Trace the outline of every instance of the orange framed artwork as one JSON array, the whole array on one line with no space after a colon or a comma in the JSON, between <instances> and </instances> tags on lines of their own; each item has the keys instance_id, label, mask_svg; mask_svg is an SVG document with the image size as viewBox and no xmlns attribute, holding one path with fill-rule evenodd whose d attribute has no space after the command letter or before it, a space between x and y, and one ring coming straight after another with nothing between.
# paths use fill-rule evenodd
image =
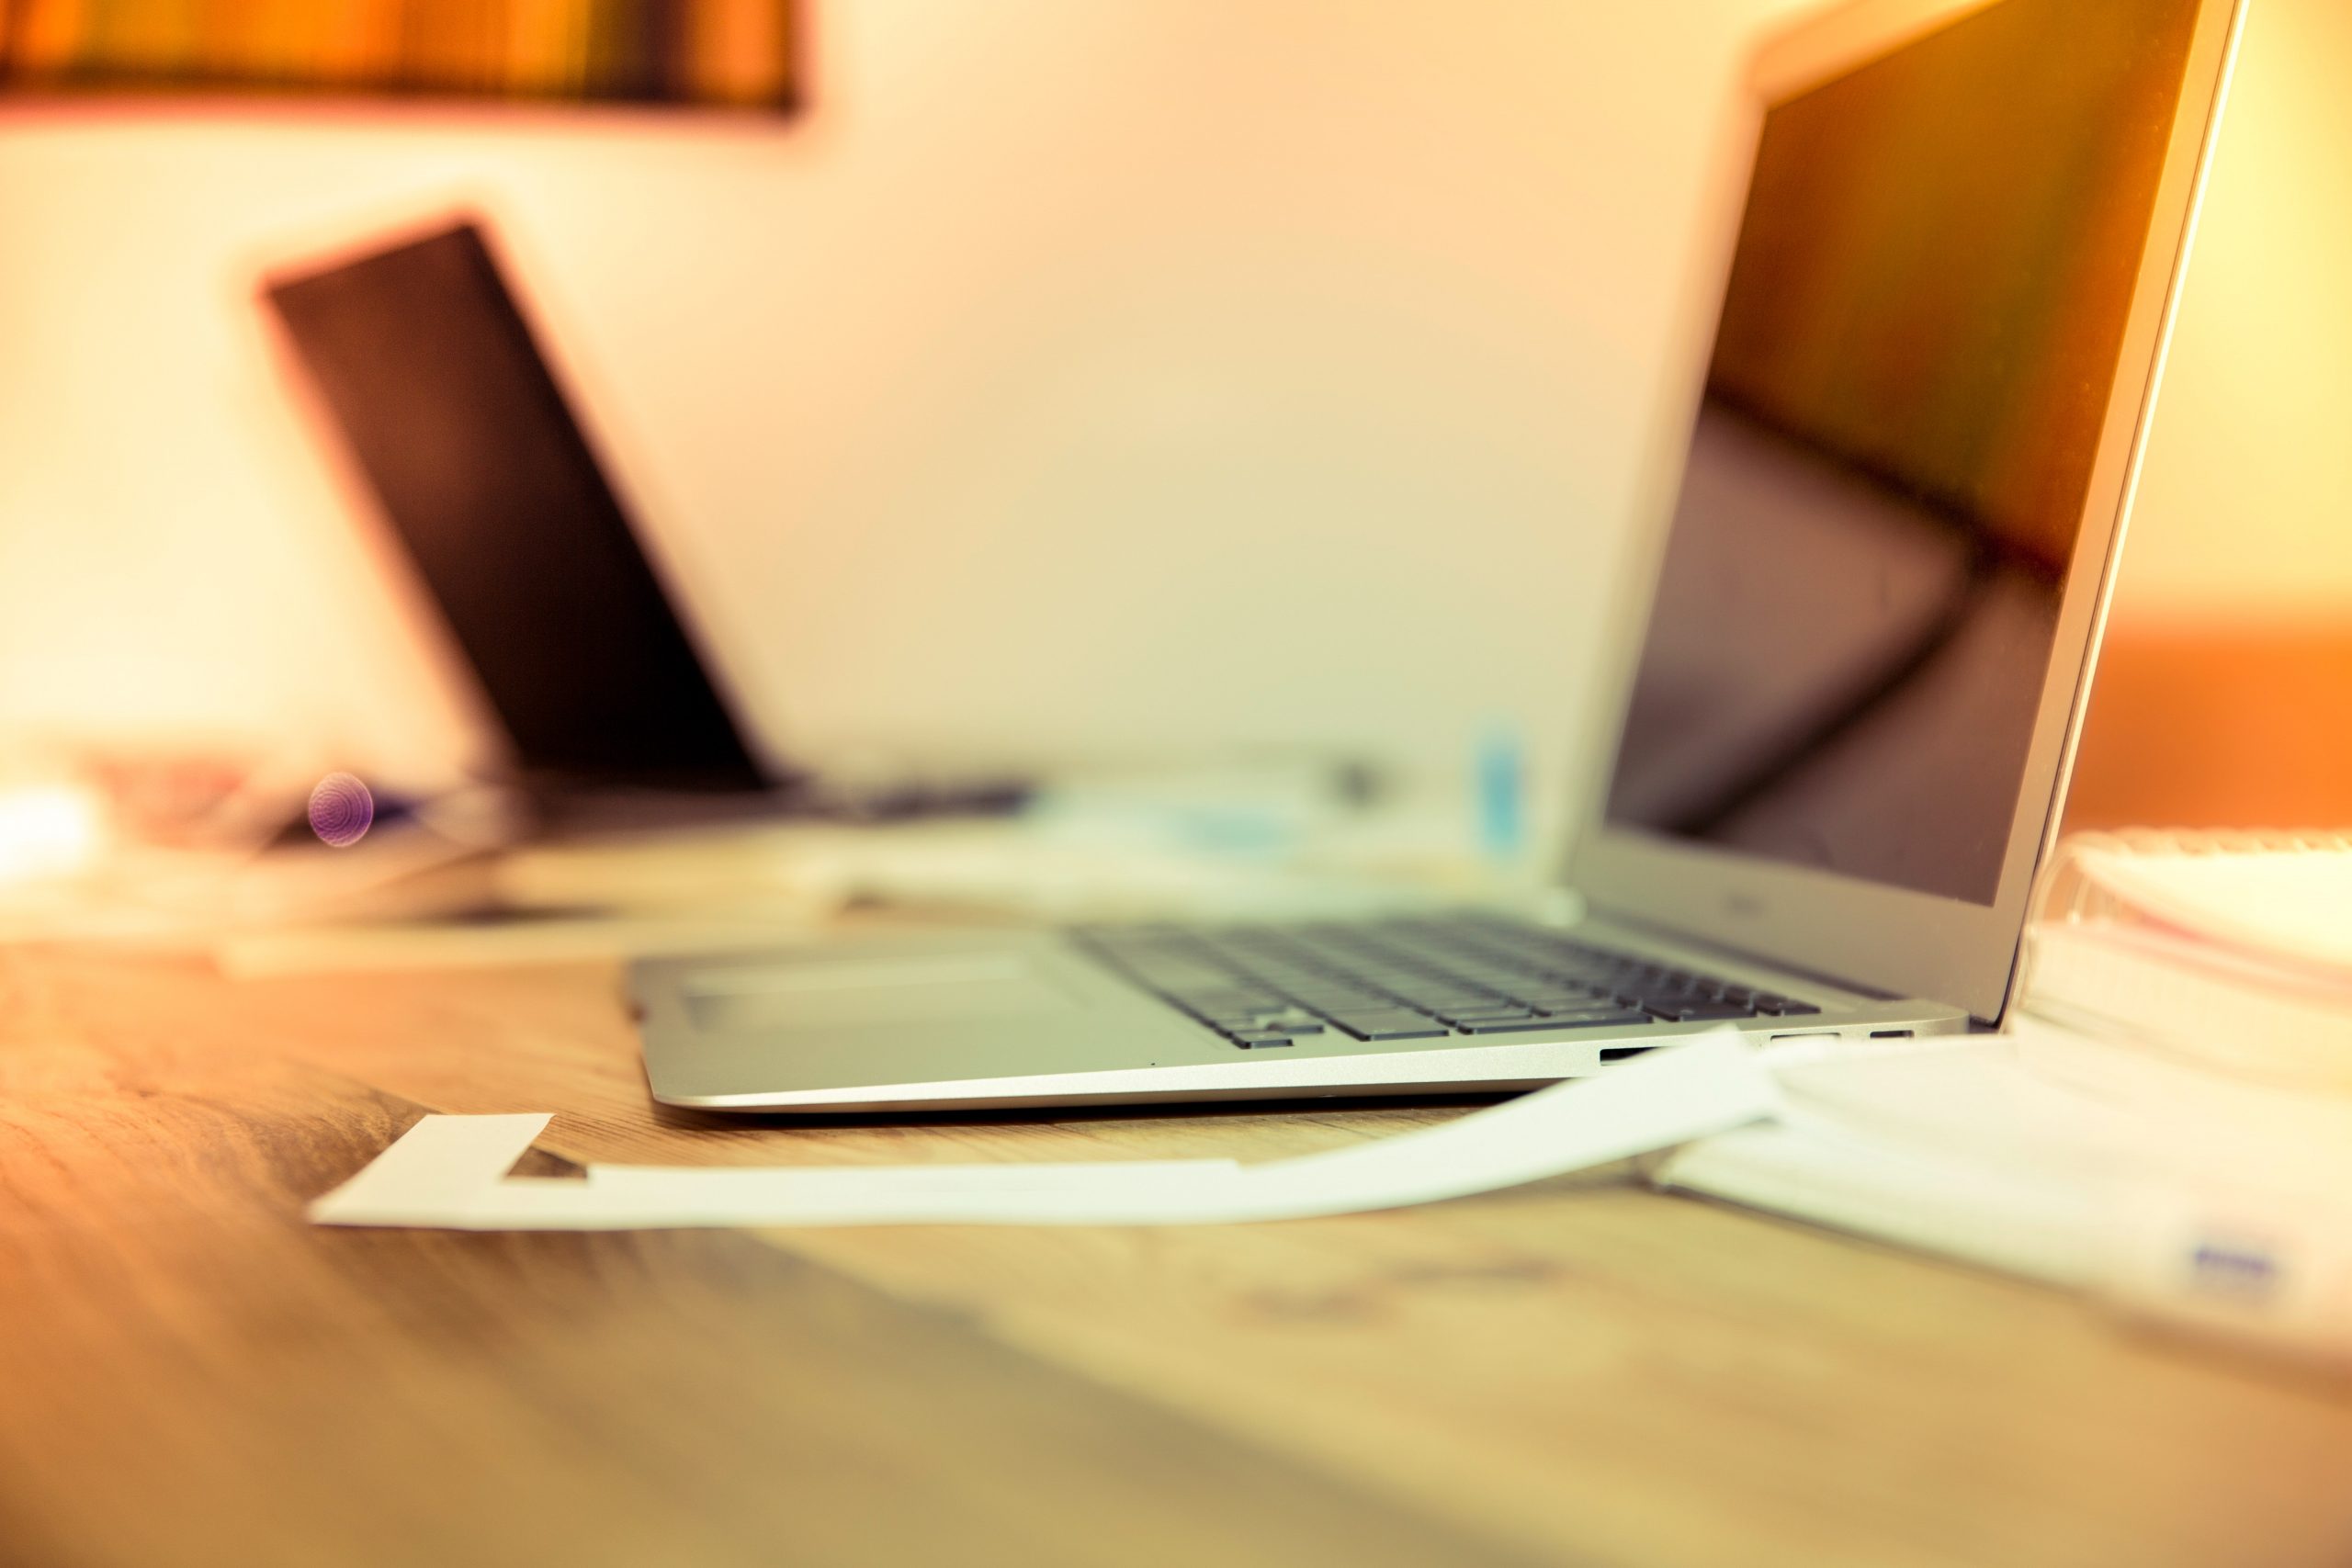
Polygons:
<instances>
[{"instance_id":1,"label":"orange framed artwork","mask_svg":"<svg viewBox=\"0 0 2352 1568\"><path fill-rule=\"evenodd\" d=\"M243 95L616 104L789 111L801 96L796 0L0 0L0 94L59 96L131 94L164 97Z\"/></svg>"}]
</instances>

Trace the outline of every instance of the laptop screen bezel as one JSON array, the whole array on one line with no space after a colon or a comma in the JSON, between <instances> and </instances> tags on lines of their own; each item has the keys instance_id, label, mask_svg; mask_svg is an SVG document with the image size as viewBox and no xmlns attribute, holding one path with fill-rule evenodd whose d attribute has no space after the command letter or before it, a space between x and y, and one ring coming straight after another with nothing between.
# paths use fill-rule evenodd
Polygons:
<instances>
[{"instance_id":1,"label":"laptop screen bezel","mask_svg":"<svg viewBox=\"0 0 2352 1568\"><path fill-rule=\"evenodd\" d=\"M1566 880L1593 910L1833 978L1850 987L1953 1004L1989 1022L2006 1007L2034 871L2054 836L2163 363L2212 142L2243 20L2244 0L2202 0L2107 412L2079 524L2076 565L2068 576L1995 900L1989 908L1609 823L1605 805L1692 420L1696 414L1747 191L1747 175L1768 108L2001 0L1861 0L1773 36L1753 56L1736 133L1739 178L1726 182L1704 305L1696 308L1677 403L1643 490L1644 547L1634 551L1623 634L1607 640L1614 666L1592 744L1578 752L1597 764L1578 791L1579 829L1571 835Z\"/></svg>"}]
</instances>

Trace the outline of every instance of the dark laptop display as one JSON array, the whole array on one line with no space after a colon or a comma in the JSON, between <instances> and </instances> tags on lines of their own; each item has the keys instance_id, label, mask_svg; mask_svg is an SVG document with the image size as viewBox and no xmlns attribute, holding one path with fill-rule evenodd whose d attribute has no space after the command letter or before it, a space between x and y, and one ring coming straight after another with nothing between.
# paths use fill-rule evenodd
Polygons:
<instances>
[{"instance_id":1,"label":"dark laptop display","mask_svg":"<svg viewBox=\"0 0 2352 1568\"><path fill-rule=\"evenodd\" d=\"M2199 15L2196 0L2007 0L1768 108L1717 337L1608 802L1610 823L1981 905L1995 903L2069 571Z\"/></svg>"},{"instance_id":2,"label":"dark laptop display","mask_svg":"<svg viewBox=\"0 0 2352 1568\"><path fill-rule=\"evenodd\" d=\"M479 228L464 224L326 270L271 280L266 293L356 461L506 728L525 776L543 784L754 791L767 784L650 565Z\"/></svg>"}]
</instances>

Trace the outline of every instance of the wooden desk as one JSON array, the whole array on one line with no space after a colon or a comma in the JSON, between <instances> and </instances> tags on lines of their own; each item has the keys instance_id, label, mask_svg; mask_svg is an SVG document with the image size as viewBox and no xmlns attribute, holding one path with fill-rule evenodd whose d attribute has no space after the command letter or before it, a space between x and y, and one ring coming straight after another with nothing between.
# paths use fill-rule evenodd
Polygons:
<instances>
[{"instance_id":1,"label":"wooden desk","mask_svg":"<svg viewBox=\"0 0 2352 1568\"><path fill-rule=\"evenodd\" d=\"M601 967L227 984L196 964L18 951L0 955L0 1561L30 1563L674 1562L1355 1563L2340 1564L2352 1560L2352 1385L2133 1337L2067 1297L1599 1177L1385 1215L1206 1230L920 1230L500 1235L310 1229L299 1206L367 1161L420 1112L557 1110L546 1157L766 1162L1295 1154L1460 1112L1445 1108L1080 1115L803 1127L706 1121L656 1111L644 1095L612 973Z\"/></svg>"}]
</instances>

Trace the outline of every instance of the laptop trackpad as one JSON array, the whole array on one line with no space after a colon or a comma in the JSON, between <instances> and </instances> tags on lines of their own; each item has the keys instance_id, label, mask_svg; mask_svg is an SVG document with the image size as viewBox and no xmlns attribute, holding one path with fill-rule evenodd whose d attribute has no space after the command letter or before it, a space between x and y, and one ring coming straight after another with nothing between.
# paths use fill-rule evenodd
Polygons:
<instances>
[{"instance_id":1,"label":"laptop trackpad","mask_svg":"<svg viewBox=\"0 0 2352 1568\"><path fill-rule=\"evenodd\" d=\"M848 957L834 954L707 970L685 976L684 994L695 1026L715 1032L771 1028L846 1028L1028 1017L1074 1010L1082 1005L1075 996L1057 986L1023 954L1008 953Z\"/></svg>"}]
</instances>

